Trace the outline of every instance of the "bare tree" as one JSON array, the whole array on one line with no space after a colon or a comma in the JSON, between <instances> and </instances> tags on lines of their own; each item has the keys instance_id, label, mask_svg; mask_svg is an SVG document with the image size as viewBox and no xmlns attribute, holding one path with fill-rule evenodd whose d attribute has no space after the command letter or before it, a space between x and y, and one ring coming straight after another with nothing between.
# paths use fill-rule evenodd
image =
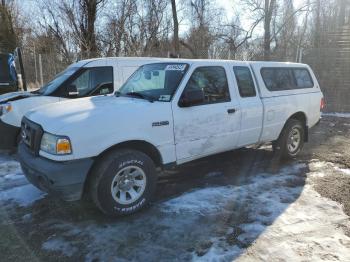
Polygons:
<instances>
[{"instance_id":1,"label":"bare tree","mask_svg":"<svg viewBox=\"0 0 350 262\"><path fill-rule=\"evenodd\" d=\"M276 7L276 0L265 0L264 11L264 60L270 60L271 52L271 22L273 13Z\"/></svg>"},{"instance_id":2,"label":"bare tree","mask_svg":"<svg viewBox=\"0 0 350 262\"><path fill-rule=\"evenodd\" d=\"M345 22L346 14L347 7L349 6L349 1L345 0L338 0L337 3L337 4L339 7L338 23L337 23L339 27L340 27L344 26Z\"/></svg>"},{"instance_id":3,"label":"bare tree","mask_svg":"<svg viewBox=\"0 0 350 262\"><path fill-rule=\"evenodd\" d=\"M274 32L276 44L276 49L279 49L279 59L285 60L294 59L295 56L294 53L296 49L296 40L295 36L296 30L296 23L294 13L294 6L292 0L282 0L282 15L281 22L283 26L278 38L276 32L278 26L276 26Z\"/></svg>"},{"instance_id":4,"label":"bare tree","mask_svg":"<svg viewBox=\"0 0 350 262\"><path fill-rule=\"evenodd\" d=\"M257 20L252 23L250 28L247 30L241 27L239 20L239 17L237 17L236 20L227 25L223 25L223 27L227 30L224 30L221 34L217 35L218 38L223 39L226 44L228 44L228 48L229 52L235 60L238 50L239 49L246 44L247 44L248 40L252 38L253 34L254 31L257 25L261 22L261 18Z\"/></svg>"},{"instance_id":5,"label":"bare tree","mask_svg":"<svg viewBox=\"0 0 350 262\"><path fill-rule=\"evenodd\" d=\"M180 47L179 46L179 25L177 13L176 4L176 0L171 0L172 9L173 25L173 41L174 51L176 56L179 56Z\"/></svg>"},{"instance_id":6,"label":"bare tree","mask_svg":"<svg viewBox=\"0 0 350 262\"><path fill-rule=\"evenodd\" d=\"M53 37L56 41L56 46L58 54L61 54L63 58L67 63L71 63L73 60L72 54L72 50L70 50L69 43L69 30L67 29L67 25L65 25L65 20L60 13L60 9L55 6L49 6L47 2L42 5L42 10L46 10L42 21L39 21L39 23L44 30L44 32L38 32L36 37L40 39L43 35L47 35L48 38Z\"/></svg>"},{"instance_id":7,"label":"bare tree","mask_svg":"<svg viewBox=\"0 0 350 262\"><path fill-rule=\"evenodd\" d=\"M82 55L86 57L91 57L96 56L98 51L97 46L96 38L95 25L98 9L102 6L105 0L79 0L71 2L63 1L60 4L60 8L64 13L68 22L73 29L73 32L77 41L78 41Z\"/></svg>"},{"instance_id":8,"label":"bare tree","mask_svg":"<svg viewBox=\"0 0 350 262\"><path fill-rule=\"evenodd\" d=\"M192 58L208 58L209 47L212 43L214 39L214 35L211 30L211 24L214 23L214 16L218 14L215 13L216 9L209 0L192 0L190 3L191 26L189 30L187 38L180 41L180 42L186 49L190 51Z\"/></svg>"},{"instance_id":9,"label":"bare tree","mask_svg":"<svg viewBox=\"0 0 350 262\"><path fill-rule=\"evenodd\" d=\"M133 21L131 18L136 17L137 13L136 0L119 0L115 6L118 12L107 12L107 21L104 33L101 37L101 41L103 42L106 55L120 56L122 52L126 47L128 40L128 22Z\"/></svg>"},{"instance_id":10,"label":"bare tree","mask_svg":"<svg viewBox=\"0 0 350 262\"><path fill-rule=\"evenodd\" d=\"M320 42L321 26L321 0L316 0L315 17L315 24L314 41L314 45L315 47L319 47Z\"/></svg>"},{"instance_id":11,"label":"bare tree","mask_svg":"<svg viewBox=\"0 0 350 262\"><path fill-rule=\"evenodd\" d=\"M2 52L12 52L16 47L19 43L18 34L19 33L16 29L15 20L16 18L14 2L13 1L9 1L1 0L0 9L0 50L2 50Z\"/></svg>"}]
</instances>

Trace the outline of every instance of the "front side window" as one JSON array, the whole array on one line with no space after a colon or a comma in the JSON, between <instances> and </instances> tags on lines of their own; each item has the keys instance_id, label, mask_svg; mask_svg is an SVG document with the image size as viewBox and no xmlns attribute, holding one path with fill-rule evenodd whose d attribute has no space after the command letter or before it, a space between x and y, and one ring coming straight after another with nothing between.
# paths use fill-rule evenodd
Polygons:
<instances>
[{"instance_id":1,"label":"front side window","mask_svg":"<svg viewBox=\"0 0 350 262\"><path fill-rule=\"evenodd\" d=\"M158 101L169 102L172 98L188 68L188 64L178 63L155 63L141 66L124 84L115 95L120 96L130 96L138 98L146 99L154 101Z\"/></svg>"},{"instance_id":2,"label":"front side window","mask_svg":"<svg viewBox=\"0 0 350 262\"><path fill-rule=\"evenodd\" d=\"M67 69L60 73L56 75L53 79L38 90L35 92L42 95L50 95L57 90L57 88L61 86L64 82L80 69L79 67L68 67Z\"/></svg>"},{"instance_id":3,"label":"front side window","mask_svg":"<svg viewBox=\"0 0 350 262\"><path fill-rule=\"evenodd\" d=\"M254 97L256 96L256 92L254 82L249 68L244 66L235 66L233 68L237 83L239 91L241 97Z\"/></svg>"},{"instance_id":4,"label":"front side window","mask_svg":"<svg viewBox=\"0 0 350 262\"><path fill-rule=\"evenodd\" d=\"M203 90L204 94L204 102L201 104L208 104L215 103L226 102L230 101L230 97L228 84L225 70L223 67L215 66L210 66L206 67L200 67L196 69L192 74L185 88L184 92L198 89Z\"/></svg>"},{"instance_id":5,"label":"front side window","mask_svg":"<svg viewBox=\"0 0 350 262\"><path fill-rule=\"evenodd\" d=\"M69 84L75 87L78 92L78 97L109 94L113 92L113 67L96 67L94 68L88 68L83 71L78 77Z\"/></svg>"}]
</instances>

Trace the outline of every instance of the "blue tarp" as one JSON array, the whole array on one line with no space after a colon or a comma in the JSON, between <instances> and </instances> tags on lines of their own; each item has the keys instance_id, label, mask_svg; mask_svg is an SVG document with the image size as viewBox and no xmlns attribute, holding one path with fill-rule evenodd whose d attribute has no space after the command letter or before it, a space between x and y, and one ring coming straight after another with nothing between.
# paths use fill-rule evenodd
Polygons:
<instances>
[{"instance_id":1,"label":"blue tarp","mask_svg":"<svg viewBox=\"0 0 350 262\"><path fill-rule=\"evenodd\" d=\"M9 54L8 57L8 62L9 72L11 79L11 80L16 81L17 79L17 75L15 65L15 59L13 55L11 54Z\"/></svg>"}]
</instances>

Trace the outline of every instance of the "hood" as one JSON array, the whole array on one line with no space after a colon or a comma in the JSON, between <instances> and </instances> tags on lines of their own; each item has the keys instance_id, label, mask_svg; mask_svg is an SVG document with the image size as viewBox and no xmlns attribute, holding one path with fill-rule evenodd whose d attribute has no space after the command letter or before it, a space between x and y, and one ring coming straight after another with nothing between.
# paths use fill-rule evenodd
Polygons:
<instances>
[{"instance_id":1,"label":"hood","mask_svg":"<svg viewBox=\"0 0 350 262\"><path fill-rule=\"evenodd\" d=\"M106 119L106 121L110 121L110 119L115 119L116 116L127 112L136 111L141 112L149 106L152 105L149 101L135 98L126 97L104 96L100 96L96 97L92 97L69 100L42 106L36 108L25 115L28 119L41 125L45 131L55 133L59 132L63 127L72 126L86 120L87 122L94 123L93 119Z\"/></svg>"},{"instance_id":2,"label":"hood","mask_svg":"<svg viewBox=\"0 0 350 262\"><path fill-rule=\"evenodd\" d=\"M0 96L0 103L3 103L18 100L32 96L36 95L34 94L29 92L21 91L19 92L13 92L1 95Z\"/></svg>"}]
</instances>

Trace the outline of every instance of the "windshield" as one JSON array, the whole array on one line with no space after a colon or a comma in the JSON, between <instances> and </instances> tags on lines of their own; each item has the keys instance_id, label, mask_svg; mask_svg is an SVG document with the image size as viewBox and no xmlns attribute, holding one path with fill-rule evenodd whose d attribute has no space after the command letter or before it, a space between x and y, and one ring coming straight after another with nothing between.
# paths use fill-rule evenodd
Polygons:
<instances>
[{"instance_id":1,"label":"windshield","mask_svg":"<svg viewBox=\"0 0 350 262\"><path fill-rule=\"evenodd\" d=\"M39 89L39 90L35 92L38 93L42 95L49 95L53 92L64 82L79 69L81 68L79 67L70 67L68 68L62 72L56 75L53 80L52 80Z\"/></svg>"},{"instance_id":2,"label":"windshield","mask_svg":"<svg viewBox=\"0 0 350 262\"><path fill-rule=\"evenodd\" d=\"M153 101L162 101L166 102L170 101L188 68L188 64L178 63L158 63L154 64L150 64L142 66L133 74L119 90L116 95L132 96L140 98L149 99Z\"/></svg>"}]
</instances>

